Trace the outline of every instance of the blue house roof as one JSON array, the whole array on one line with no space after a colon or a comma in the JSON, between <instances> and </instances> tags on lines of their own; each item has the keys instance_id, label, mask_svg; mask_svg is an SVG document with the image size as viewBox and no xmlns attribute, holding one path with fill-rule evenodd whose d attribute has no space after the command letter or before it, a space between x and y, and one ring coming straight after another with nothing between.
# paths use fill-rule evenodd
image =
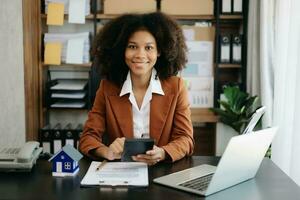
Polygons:
<instances>
[{"instance_id":1,"label":"blue house roof","mask_svg":"<svg viewBox=\"0 0 300 200\"><path fill-rule=\"evenodd\" d=\"M81 153L72 146L69 144L66 145L59 151L51 157L48 161L50 161L54 158L59 154L60 154L61 151L63 151L71 158L75 161L78 161L83 157Z\"/></svg>"}]
</instances>

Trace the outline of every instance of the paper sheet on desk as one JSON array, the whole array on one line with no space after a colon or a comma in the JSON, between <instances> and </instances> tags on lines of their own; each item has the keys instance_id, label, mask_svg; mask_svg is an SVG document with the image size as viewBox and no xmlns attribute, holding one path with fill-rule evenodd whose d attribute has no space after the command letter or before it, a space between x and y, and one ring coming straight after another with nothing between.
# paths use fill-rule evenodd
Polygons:
<instances>
[{"instance_id":1,"label":"paper sheet on desk","mask_svg":"<svg viewBox=\"0 0 300 200\"><path fill-rule=\"evenodd\" d=\"M86 174L82 180L81 183L82 186L104 185L107 186L124 186L128 185L133 186L149 186L148 177L148 169L147 164L139 162L109 162L104 165L101 169L97 171L96 169L101 162L93 161L90 166Z\"/></svg>"}]
</instances>

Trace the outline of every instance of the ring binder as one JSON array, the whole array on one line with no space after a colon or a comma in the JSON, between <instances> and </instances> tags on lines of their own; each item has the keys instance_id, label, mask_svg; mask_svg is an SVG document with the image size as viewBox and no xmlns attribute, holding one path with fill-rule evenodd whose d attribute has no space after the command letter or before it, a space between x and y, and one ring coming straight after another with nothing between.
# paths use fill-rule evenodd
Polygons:
<instances>
[{"instance_id":1,"label":"ring binder","mask_svg":"<svg viewBox=\"0 0 300 200\"><path fill-rule=\"evenodd\" d=\"M63 145L69 144L73 147L76 148L74 140L75 139L74 132L72 128L72 124L70 123L68 123L63 130L64 132L64 138Z\"/></svg>"},{"instance_id":2,"label":"ring binder","mask_svg":"<svg viewBox=\"0 0 300 200\"><path fill-rule=\"evenodd\" d=\"M242 61L242 35L234 35L232 38L232 63L241 63Z\"/></svg>"},{"instance_id":3,"label":"ring binder","mask_svg":"<svg viewBox=\"0 0 300 200\"><path fill-rule=\"evenodd\" d=\"M230 56L231 58L230 54L231 50L230 52L231 44L231 39L230 35L220 35L220 44L219 49L220 53L219 56L220 56L219 58L219 62L222 63L230 63Z\"/></svg>"},{"instance_id":4,"label":"ring binder","mask_svg":"<svg viewBox=\"0 0 300 200\"><path fill-rule=\"evenodd\" d=\"M51 150L52 148L51 128L51 125L49 124L45 126L40 130L41 145L42 144L44 154L45 153L49 153L49 154L53 151Z\"/></svg>"},{"instance_id":5,"label":"ring binder","mask_svg":"<svg viewBox=\"0 0 300 200\"><path fill-rule=\"evenodd\" d=\"M52 131L53 143L53 151L52 153L54 154L59 151L62 147L62 131L61 124L59 123L57 123L53 129Z\"/></svg>"}]
</instances>

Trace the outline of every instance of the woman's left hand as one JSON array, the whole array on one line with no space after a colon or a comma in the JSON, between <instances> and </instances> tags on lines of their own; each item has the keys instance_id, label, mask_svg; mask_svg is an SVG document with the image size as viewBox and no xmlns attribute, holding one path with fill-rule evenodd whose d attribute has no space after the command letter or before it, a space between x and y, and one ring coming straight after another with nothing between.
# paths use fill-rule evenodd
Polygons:
<instances>
[{"instance_id":1,"label":"woman's left hand","mask_svg":"<svg viewBox=\"0 0 300 200\"><path fill-rule=\"evenodd\" d=\"M154 165L161 161L165 159L165 156L166 154L164 149L156 146L155 144L153 148L153 149L146 152L146 154L140 154L136 156L132 156L132 159L135 161L140 162L144 162L148 164L149 165Z\"/></svg>"}]
</instances>

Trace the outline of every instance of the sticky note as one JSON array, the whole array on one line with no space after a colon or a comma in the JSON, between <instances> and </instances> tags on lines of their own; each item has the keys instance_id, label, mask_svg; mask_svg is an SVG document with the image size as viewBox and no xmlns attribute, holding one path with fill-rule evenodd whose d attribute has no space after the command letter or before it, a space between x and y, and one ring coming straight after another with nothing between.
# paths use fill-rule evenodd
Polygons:
<instances>
[{"instance_id":1,"label":"sticky note","mask_svg":"<svg viewBox=\"0 0 300 200\"><path fill-rule=\"evenodd\" d=\"M47 21L47 25L63 25L64 19L64 4L60 3L50 3L48 4Z\"/></svg>"},{"instance_id":2,"label":"sticky note","mask_svg":"<svg viewBox=\"0 0 300 200\"><path fill-rule=\"evenodd\" d=\"M60 65L61 63L61 56L62 44L60 43L46 43L45 47L44 60L45 64Z\"/></svg>"}]
</instances>

